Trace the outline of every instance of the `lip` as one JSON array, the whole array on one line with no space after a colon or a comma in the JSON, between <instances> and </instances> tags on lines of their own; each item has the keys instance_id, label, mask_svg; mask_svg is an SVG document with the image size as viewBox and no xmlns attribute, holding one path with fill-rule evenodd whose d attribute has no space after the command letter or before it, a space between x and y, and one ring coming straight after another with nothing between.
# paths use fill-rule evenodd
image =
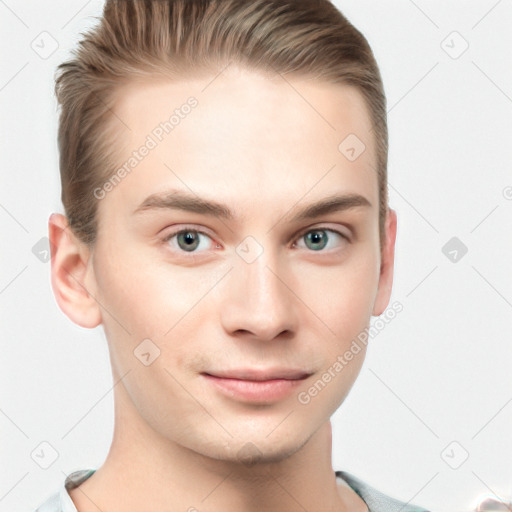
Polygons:
<instances>
[{"instance_id":1,"label":"lip","mask_svg":"<svg viewBox=\"0 0 512 512\"><path fill-rule=\"evenodd\" d=\"M204 372L202 373L208 375L220 378L256 381L265 381L277 379L296 380L302 379L312 373L304 370L290 368L276 367L274 368L261 369L253 368L244 368L227 370Z\"/></svg>"},{"instance_id":2,"label":"lip","mask_svg":"<svg viewBox=\"0 0 512 512\"><path fill-rule=\"evenodd\" d=\"M201 376L217 388L221 392L228 397L244 401L266 403L280 400L286 397L311 375L311 373L301 370L278 368L265 370L251 369L244 369L207 373L201 373Z\"/></svg>"}]
</instances>

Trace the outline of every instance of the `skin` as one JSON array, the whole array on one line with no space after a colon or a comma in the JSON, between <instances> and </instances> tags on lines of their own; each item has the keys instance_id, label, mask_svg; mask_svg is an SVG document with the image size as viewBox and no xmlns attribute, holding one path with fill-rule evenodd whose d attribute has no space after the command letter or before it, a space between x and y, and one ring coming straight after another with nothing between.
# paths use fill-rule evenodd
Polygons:
<instances>
[{"instance_id":1,"label":"skin","mask_svg":"<svg viewBox=\"0 0 512 512\"><path fill-rule=\"evenodd\" d=\"M124 512L191 510L205 511L367 511L366 505L350 488L336 482L331 459L332 446L330 418L348 394L364 362L365 346L307 405L297 401L298 393L307 391L368 326L372 315L382 315L389 302L393 277L396 213L389 209L386 221L386 245L379 251L378 198L375 152L369 115L361 95L355 88L299 78L271 77L233 64L212 82L213 77L131 84L120 90L114 113L131 129L119 128L116 142L124 160L143 143L150 131L193 95L200 104L99 203L99 234L93 251L74 237L64 216L53 213L48 224L52 245L52 286L60 308L75 323L88 329L103 324L110 352L114 382L115 426L112 445L103 467L70 494L79 512L114 510ZM235 368L267 368L275 366L299 368L313 373L282 399L256 402L222 393L200 373ZM234 221L174 209L131 214L149 194L173 188L223 203L235 212ZM305 204L320 200L336 192L362 194L372 207L333 212L300 223L288 220ZM163 242L164 237L185 227L205 230L195 253L186 252L176 238ZM366 150L352 163L337 148L350 132L365 142ZM137 346L148 337L160 349L160 355L147 367L133 354ZM250 264L235 251L247 236L253 236L264 252ZM327 230L327 247L315 250L304 235L319 228L340 231L348 240ZM242 456L248 449L255 457L250 464Z\"/></svg>"}]
</instances>

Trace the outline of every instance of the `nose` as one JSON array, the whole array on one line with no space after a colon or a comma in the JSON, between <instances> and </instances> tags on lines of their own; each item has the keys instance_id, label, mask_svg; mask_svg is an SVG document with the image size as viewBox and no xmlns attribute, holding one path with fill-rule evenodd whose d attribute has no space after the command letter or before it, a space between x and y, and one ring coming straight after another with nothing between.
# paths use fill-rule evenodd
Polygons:
<instances>
[{"instance_id":1,"label":"nose","mask_svg":"<svg viewBox=\"0 0 512 512\"><path fill-rule=\"evenodd\" d=\"M288 337L296 332L298 316L299 301L293 290L293 277L289 268L285 268L284 263L280 266L278 259L270 250L265 249L254 259L247 259L242 251L234 260L234 267L230 272L228 278L224 284L224 298L221 302L221 319L224 329L231 335L242 335L262 341L271 340L279 336Z\"/></svg>"}]
</instances>

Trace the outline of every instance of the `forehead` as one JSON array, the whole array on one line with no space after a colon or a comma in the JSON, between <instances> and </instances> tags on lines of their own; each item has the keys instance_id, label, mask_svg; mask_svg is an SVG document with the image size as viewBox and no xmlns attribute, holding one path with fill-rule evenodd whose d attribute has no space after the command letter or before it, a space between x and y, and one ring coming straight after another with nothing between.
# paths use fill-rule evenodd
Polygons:
<instances>
[{"instance_id":1,"label":"forehead","mask_svg":"<svg viewBox=\"0 0 512 512\"><path fill-rule=\"evenodd\" d=\"M128 174L110 195L109 202L121 201L134 208L149 194L176 187L206 197L223 195L242 208L244 201L258 199L261 207L295 201L309 193L309 198L322 197L333 191L365 194L373 205L378 203L375 147L370 115L361 93L352 86L322 82L304 78L276 75L269 77L252 70L231 66L218 73L174 81L161 79L127 84L119 90L114 113L122 122L114 143L121 148L119 166L127 163L142 146L152 147L132 166L127 166Z\"/></svg>"}]
</instances>

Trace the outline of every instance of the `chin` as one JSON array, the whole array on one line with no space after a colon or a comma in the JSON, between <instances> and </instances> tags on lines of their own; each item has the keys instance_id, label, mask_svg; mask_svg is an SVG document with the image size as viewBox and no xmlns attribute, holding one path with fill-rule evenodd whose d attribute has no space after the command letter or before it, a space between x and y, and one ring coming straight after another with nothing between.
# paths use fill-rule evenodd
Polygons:
<instances>
[{"instance_id":1,"label":"chin","mask_svg":"<svg viewBox=\"0 0 512 512\"><path fill-rule=\"evenodd\" d=\"M252 435L234 436L228 440L224 439L217 442L210 440L206 446L196 447L195 452L215 460L238 464L243 467L252 468L261 467L267 464L274 464L282 462L295 454L307 443L314 432L307 436L305 432L300 437L296 428L295 434L291 434L290 430L281 432L281 436L274 433L268 436L268 431L260 433L252 433Z\"/></svg>"}]
</instances>

